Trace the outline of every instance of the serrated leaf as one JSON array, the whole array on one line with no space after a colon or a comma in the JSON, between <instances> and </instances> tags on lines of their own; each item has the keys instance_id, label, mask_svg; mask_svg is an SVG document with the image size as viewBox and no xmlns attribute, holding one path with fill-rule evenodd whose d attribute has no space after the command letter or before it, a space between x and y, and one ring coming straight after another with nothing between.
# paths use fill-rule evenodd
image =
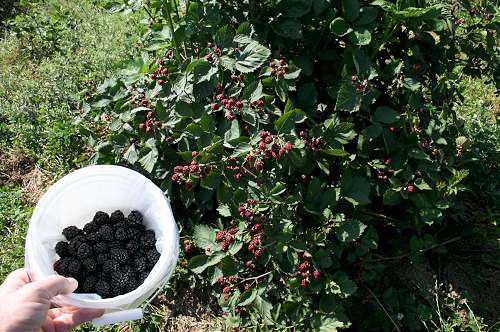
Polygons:
<instances>
[{"instance_id":1,"label":"serrated leaf","mask_svg":"<svg viewBox=\"0 0 500 332\"><path fill-rule=\"evenodd\" d=\"M263 86L261 82L259 81L254 81L247 86L246 86L244 90L243 91L243 99L250 100L250 102L255 102L255 101L260 99L264 96L263 91Z\"/></svg>"},{"instance_id":2,"label":"serrated leaf","mask_svg":"<svg viewBox=\"0 0 500 332\"><path fill-rule=\"evenodd\" d=\"M221 66L230 71L234 71L236 63L236 60L225 55L219 58L219 62Z\"/></svg>"},{"instance_id":3,"label":"serrated leaf","mask_svg":"<svg viewBox=\"0 0 500 332\"><path fill-rule=\"evenodd\" d=\"M206 255L198 255L196 256L195 256L189 261L188 268L190 268L193 272L197 274L201 274L208 267L207 262L208 264L208 256Z\"/></svg>"},{"instance_id":4,"label":"serrated leaf","mask_svg":"<svg viewBox=\"0 0 500 332\"><path fill-rule=\"evenodd\" d=\"M313 320L314 331L317 332L337 332L340 327L342 329L350 326L345 323L340 321L333 317L328 317L323 316L319 317L316 317L314 321Z\"/></svg>"},{"instance_id":5,"label":"serrated leaf","mask_svg":"<svg viewBox=\"0 0 500 332\"><path fill-rule=\"evenodd\" d=\"M356 219L350 219L343 222L337 227L335 229L335 234L338 239L343 242L351 242L358 239L363 233L367 226L360 221Z\"/></svg>"},{"instance_id":6,"label":"serrated leaf","mask_svg":"<svg viewBox=\"0 0 500 332\"><path fill-rule=\"evenodd\" d=\"M380 124L376 123L375 123L372 125L363 130L363 134L369 141L374 139L381 135L382 133L382 127Z\"/></svg>"},{"instance_id":7,"label":"serrated leaf","mask_svg":"<svg viewBox=\"0 0 500 332\"><path fill-rule=\"evenodd\" d=\"M232 44L234 35L230 28L228 26L224 26L217 31L214 37L214 41L218 48L223 49L229 48Z\"/></svg>"},{"instance_id":8,"label":"serrated leaf","mask_svg":"<svg viewBox=\"0 0 500 332\"><path fill-rule=\"evenodd\" d=\"M214 230L210 227L206 225L195 225L194 228L193 235L193 239L196 245L200 248L206 249L206 248L211 246L213 243L215 239L214 235Z\"/></svg>"},{"instance_id":9,"label":"serrated leaf","mask_svg":"<svg viewBox=\"0 0 500 332\"><path fill-rule=\"evenodd\" d=\"M342 193L346 200L350 202L354 205L365 205L371 202L369 198L370 192L370 185L369 180L361 176L345 174L342 179Z\"/></svg>"},{"instance_id":10,"label":"serrated leaf","mask_svg":"<svg viewBox=\"0 0 500 332\"><path fill-rule=\"evenodd\" d=\"M358 111L360 106L360 99L356 92L356 88L350 83L346 82L341 85L337 95L336 106L336 110L352 112Z\"/></svg>"},{"instance_id":11,"label":"serrated leaf","mask_svg":"<svg viewBox=\"0 0 500 332\"><path fill-rule=\"evenodd\" d=\"M401 195L399 192L392 189L387 189L383 196L383 204L389 206L393 206L399 204L401 201Z\"/></svg>"},{"instance_id":12,"label":"serrated leaf","mask_svg":"<svg viewBox=\"0 0 500 332\"><path fill-rule=\"evenodd\" d=\"M239 241L234 241L236 242L231 243L230 247L229 247L227 252L231 255L233 255L233 256L239 252L243 246L243 242Z\"/></svg>"},{"instance_id":13,"label":"serrated leaf","mask_svg":"<svg viewBox=\"0 0 500 332\"><path fill-rule=\"evenodd\" d=\"M311 107L317 103L318 97L318 92L313 82L309 82L304 84L299 87L298 92L298 98L299 106L307 107Z\"/></svg>"},{"instance_id":14,"label":"serrated leaf","mask_svg":"<svg viewBox=\"0 0 500 332\"><path fill-rule=\"evenodd\" d=\"M225 204L220 204L217 210L221 216L225 217L229 217L231 216L231 212L229 206Z\"/></svg>"},{"instance_id":15,"label":"serrated leaf","mask_svg":"<svg viewBox=\"0 0 500 332\"><path fill-rule=\"evenodd\" d=\"M279 118L275 121L275 129L279 132L287 132L291 131L294 127L295 122L296 123L301 122L305 119L305 113L299 109L294 109L290 111L285 113Z\"/></svg>"},{"instance_id":16,"label":"serrated leaf","mask_svg":"<svg viewBox=\"0 0 500 332\"><path fill-rule=\"evenodd\" d=\"M140 159L139 162L144 169L145 170L150 173L151 173L158 159L158 153L156 150L152 150L147 154Z\"/></svg>"},{"instance_id":17,"label":"serrated leaf","mask_svg":"<svg viewBox=\"0 0 500 332\"><path fill-rule=\"evenodd\" d=\"M243 293L241 294L238 306L245 306L251 304L255 299L257 295L257 291L255 287L254 287L247 290Z\"/></svg>"},{"instance_id":18,"label":"serrated leaf","mask_svg":"<svg viewBox=\"0 0 500 332\"><path fill-rule=\"evenodd\" d=\"M359 28L349 33L349 38L353 44L360 46L369 45L371 42L371 34L369 30L363 28Z\"/></svg>"},{"instance_id":19,"label":"serrated leaf","mask_svg":"<svg viewBox=\"0 0 500 332\"><path fill-rule=\"evenodd\" d=\"M320 151L331 156L344 157L349 155L349 153L341 149L323 149Z\"/></svg>"},{"instance_id":20,"label":"serrated leaf","mask_svg":"<svg viewBox=\"0 0 500 332\"><path fill-rule=\"evenodd\" d=\"M400 118L400 114L391 108L386 106L382 106L377 108L374 115L373 120L379 122L389 124L397 122Z\"/></svg>"},{"instance_id":21,"label":"serrated leaf","mask_svg":"<svg viewBox=\"0 0 500 332\"><path fill-rule=\"evenodd\" d=\"M284 183L280 182L278 182L270 192L271 195L274 196L278 196L286 191L286 187Z\"/></svg>"},{"instance_id":22,"label":"serrated leaf","mask_svg":"<svg viewBox=\"0 0 500 332\"><path fill-rule=\"evenodd\" d=\"M271 54L270 50L264 46L255 41L253 41L247 45L238 57L235 65L236 69L243 73L249 73L254 71L261 67Z\"/></svg>"},{"instance_id":23,"label":"serrated leaf","mask_svg":"<svg viewBox=\"0 0 500 332\"><path fill-rule=\"evenodd\" d=\"M265 300L259 295L254 299L253 306L256 308L259 315L265 324L272 324L273 322L271 312L272 308L272 304L269 302Z\"/></svg>"},{"instance_id":24,"label":"serrated leaf","mask_svg":"<svg viewBox=\"0 0 500 332\"><path fill-rule=\"evenodd\" d=\"M237 273L238 273L238 265L236 261L231 257L233 256L226 256L219 262L218 266L222 271L225 276L233 275Z\"/></svg>"},{"instance_id":25,"label":"serrated leaf","mask_svg":"<svg viewBox=\"0 0 500 332\"><path fill-rule=\"evenodd\" d=\"M139 158L139 156L134 144L132 144L127 150L124 155L124 159L128 161L131 165L135 164Z\"/></svg>"},{"instance_id":26,"label":"serrated leaf","mask_svg":"<svg viewBox=\"0 0 500 332\"><path fill-rule=\"evenodd\" d=\"M414 184L418 189L423 190L432 190L432 188L426 183L424 179L420 178L419 178L414 181Z\"/></svg>"},{"instance_id":27,"label":"serrated leaf","mask_svg":"<svg viewBox=\"0 0 500 332\"><path fill-rule=\"evenodd\" d=\"M233 120L229 128L226 132L224 136L224 141L225 143L229 143L234 140L238 139L240 136L240 131L239 124L237 120Z\"/></svg>"},{"instance_id":28,"label":"serrated leaf","mask_svg":"<svg viewBox=\"0 0 500 332\"><path fill-rule=\"evenodd\" d=\"M363 7L360 15L355 24L358 25L362 26L363 25L367 25L373 22L374 22L377 17L378 12L377 8L373 7Z\"/></svg>"}]
</instances>

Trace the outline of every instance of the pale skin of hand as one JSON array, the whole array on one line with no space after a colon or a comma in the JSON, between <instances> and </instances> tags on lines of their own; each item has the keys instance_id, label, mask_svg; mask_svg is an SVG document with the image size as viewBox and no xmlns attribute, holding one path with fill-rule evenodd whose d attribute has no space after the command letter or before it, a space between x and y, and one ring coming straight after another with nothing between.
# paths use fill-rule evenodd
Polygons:
<instances>
[{"instance_id":1,"label":"pale skin of hand","mask_svg":"<svg viewBox=\"0 0 500 332\"><path fill-rule=\"evenodd\" d=\"M104 312L103 310L89 309L81 309L69 307L51 308L51 299L55 296L63 294L68 294L76 290L78 284L75 279L54 275L41 280L31 282L29 271L24 269L13 271L0 286L0 332L65 332L82 323L101 316Z\"/></svg>"}]
</instances>

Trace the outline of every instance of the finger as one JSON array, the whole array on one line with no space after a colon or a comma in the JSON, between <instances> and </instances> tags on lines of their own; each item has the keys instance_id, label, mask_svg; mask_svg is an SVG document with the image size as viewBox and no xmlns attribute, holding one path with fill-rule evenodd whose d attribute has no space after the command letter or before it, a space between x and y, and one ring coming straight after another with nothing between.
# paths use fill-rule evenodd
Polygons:
<instances>
[{"instance_id":1,"label":"finger","mask_svg":"<svg viewBox=\"0 0 500 332\"><path fill-rule=\"evenodd\" d=\"M80 309L72 313L65 313L53 319L53 323L56 331L59 332L65 332L74 327L78 325L91 320L101 316L105 313L103 309Z\"/></svg>"},{"instance_id":2,"label":"finger","mask_svg":"<svg viewBox=\"0 0 500 332\"><path fill-rule=\"evenodd\" d=\"M73 292L78 287L78 283L75 279L71 278L67 278L60 276L56 275L52 275L44 279L30 283L23 288L23 291L30 295L34 295L39 298L45 300L49 300L54 297L61 294L67 294Z\"/></svg>"},{"instance_id":3,"label":"finger","mask_svg":"<svg viewBox=\"0 0 500 332\"><path fill-rule=\"evenodd\" d=\"M43 324L42 323L41 330L44 332L56 332L52 321L53 320L48 317L47 317Z\"/></svg>"},{"instance_id":4,"label":"finger","mask_svg":"<svg viewBox=\"0 0 500 332\"><path fill-rule=\"evenodd\" d=\"M12 292L17 290L25 285L31 281L30 279L29 270L25 269L19 269L15 271L8 275L4 282L0 287L1 290L5 290L8 292Z\"/></svg>"}]
</instances>

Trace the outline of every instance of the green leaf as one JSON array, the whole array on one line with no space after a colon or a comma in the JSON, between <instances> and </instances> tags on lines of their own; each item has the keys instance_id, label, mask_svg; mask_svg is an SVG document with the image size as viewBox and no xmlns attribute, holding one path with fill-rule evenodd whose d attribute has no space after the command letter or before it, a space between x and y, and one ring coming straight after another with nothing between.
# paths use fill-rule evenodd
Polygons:
<instances>
[{"instance_id":1,"label":"green leaf","mask_svg":"<svg viewBox=\"0 0 500 332\"><path fill-rule=\"evenodd\" d=\"M250 304L256 299L257 293L257 289L254 287L247 290L243 293L241 294L238 306L245 306Z\"/></svg>"},{"instance_id":2,"label":"green leaf","mask_svg":"<svg viewBox=\"0 0 500 332\"><path fill-rule=\"evenodd\" d=\"M235 65L236 69L243 73L248 73L252 72L256 70L267 60L271 53L269 49L255 41L247 45L240 55L238 57Z\"/></svg>"},{"instance_id":3,"label":"green leaf","mask_svg":"<svg viewBox=\"0 0 500 332\"><path fill-rule=\"evenodd\" d=\"M222 259L218 265L218 267L222 270L223 274L227 276L232 275L238 273L238 265L237 263L232 256L227 256Z\"/></svg>"},{"instance_id":4,"label":"green leaf","mask_svg":"<svg viewBox=\"0 0 500 332\"><path fill-rule=\"evenodd\" d=\"M305 113L299 109L294 109L290 111L285 113L279 118L275 121L275 129L279 132L287 132L291 131L294 127L295 122L296 123L301 122L305 119Z\"/></svg>"},{"instance_id":5,"label":"green leaf","mask_svg":"<svg viewBox=\"0 0 500 332\"><path fill-rule=\"evenodd\" d=\"M400 114L391 108L386 106L381 106L383 107L378 107L375 112L373 120L379 122L389 124L399 121L400 117Z\"/></svg>"},{"instance_id":6,"label":"green leaf","mask_svg":"<svg viewBox=\"0 0 500 332\"><path fill-rule=\"evenodd\" d=\"M335 234L338 239L343 242L351 242L358 239L363 233L367 226L358 220L354 219L350 219L341 223L335 230Z\"/></svg>"},{"instance_id":7,"label":"green leaf","mask_svg":"<svg viewBox=\"0 0 500 332\"><path fill-rule=\"evenodd\" d=\"M279 80L275 82L275 91L278 96L283 102L287 99L288 95L288 88L289 88L288 84L286 80Z\"/></svg>"},{"instance_id":8,"label":"green leaf","mask_svg":"<svg viewBox=\"0 0 500 332\"><path fill-rule=\"evenodd\" d=\"M237 120L233 120L231 123L230 127L226 132L224 138L225 143L229 143L234 140L238 139L240 136L240 131L239 124Z\"/></svg>"},{"instance_id":9,"label":"green leaf","mask_svg":"<svg viewBox=\"0 0 500 332\"><path fill-rule=\"evenodd\" d=\"M274 24L272 26L273 31L280 36L284 37L289 39L296 40L302 39L303 35L302 26L300 21L296 19L280 19Z\"/></svg>"},{"instance_id":10,"label":"green leaf","mask_svg":"<svg viewBox=\"0 0 500 332\"><path fill-rule=\"evenodd\" d=\"M341 85L337 95L336 106L336 110L342 111L355 112L359 110L360 104L360 99L357 94L354 86L350 82L346 82Z\"/></svg>"},{"instance_id":11,"label":"green leaf","mask_svg":"<svg viewBox=\"0 0 500 332\"><path fill-rule=\"evenodd\" d=\"M265 300L260 296L256 296L255 301L254 299L253 305L256 309L264 323L268 324L272 324L273 322L271 312L272 308L272 304L269 302Z\"/></svg>"},{"instance_id":12,"label":"green leaf","mask_svg":"<svg viewBox=\"0 0 500 332\"><path fill-rule=\"evenodd\" d=\"M408 156L414 159L423 160L430 160L429 156L423 151L419 149L415 148L416 149L412 149L408 154Z\"/></svg>"},{"instance_id":13,"label":"green leaf","mask_svg":"<svg viewBox=\"0 0 500 332\"><path fill-rule=\"evenodd\" d=\"M230 71L234 71L235 66L236 64L236 60L225 55L224 55L219 58L219 62L221 66Z\"/></svg>"},{"instance_id":14,"label":"green leaf","mask_svg":"<svg viewBox=\"0 0 500 332\"><path fill-rule=\"evenodd\" d=\"M336 319L337 318L331 317L322 316L320 317L316 317L313 322L314 331L317 332L335 332L339 331L338 328L342 329L347 327L350 325L343 322Z\"/></svg>"},{"instance_id":15,"label":"green leaf","mask_svg":"<svg viewBox=\"0 0 500 332\"><path fill-rule=\"evenodd\" d=\"M333 276L332 278L340 288L342 295L342 297L347 297L355 293L358 287L357 287L356 283L353 282L345 272L341 271L337 271Z\"/></svg>"},{"instance_id":16,"label":"green leaf","mask_svg":"<svg viewBox=\"0 0 500 332\"><path fill-rule=\"evenodd\" d=\"M369 180L363 177L357 175L353 176L348 173L342 177L342 193L346 200L350 202L354 205L365 205L371 202L369 198L370 192L370 185Z\"/></svg>"},{"instance_id":17,"label":"green leaf","mask_svg":"<svg viewBox=\"0 0 500 332\"><path fill-rule=\"evenodd\" d=\"M353 44L360 46L367 45L371 44L371 34L369 30L362 28L358 28L349 34L349 38Z\"/></svg>"},{"instance_id":18,"label":"green leaf","mask_svg":"<svg viewBox=\"0 0 500 332\"><path fill-rule=\"evenodd\" d=\"M344 157L349 155L349 153L341 149L322 149L321 152L325 153L331 156Z\"/></svg>"},{"instance_id":19,"label":"green leaf","mask_svg":"<svg viewBox=\"0 0 500 332\"><path fill-rule=\"evenodd\" d=\"M255 102L255 101L260 99L264 96L263 91L263 86L261 82L262 81L253 81L253 82L246 86L244 90L243 91L243 99L248 100L250 100L250 102Z\"/></svg>"},{"instance_id":20,"label":"green leaf","mask_svg":"<svg viewBox=\"0 0 500 332\"><path fill-rule=\"evenodd\" d=\"M386 190L383 196L383 204L389 206L393 206L399 204L401 201L401 195L399 192L389 188L390 189Z\"/></svg>"},{"instance_id":21,"label":"green leaf","mask_svg":"<svg viewBox=\"0 0 500 332\"><path fill-rule=\"evenodd\" d=\"M352 31L348 24L342 17L339 17L335 19L330 23L330 30L336 35L341 37Z\"/></svg>"},{"instance_id":22,"label":"green leaf","mask_svg":"<svg viewBox=\"0 0 500 332\"><path fill-rule=\"evenodd\" d=\"M206 225L195 225L194 228L193 235L193 239L196 245L201 248L205 249L213 244L215 238L213 235L214 233L213 229Z\"/></svg>"},{"instance_id":23,"label":"green leaf","mask_svg":"<svg viewBox=\"0 0 500 332\"><path fill-rule=\"evenodd\" d=\"M135 164L139 158L139 156L134 144L132 144L127 150L124 155L124 159L128 161L131 165Z\"/></svg>"},{"instance_id":24,"label":"green leaf","mask_svg":"<svg viewBox=\"0 0 500 332\"><path fill-rule=\"evenodd\" d=\"M279 182L277 183L276 183L275 187L271 190L270 194L273 196L278 196L286 191L286 187L284 183L280 182Z\"/></svg>"},{"instance_id":25,"label":"green leaf","mask_svg":"<svg viewBox=\"0 0 500 332\"><path fill-rule=\"evenodd\" d=\"M398 18L403 19L409 19L407 18L416 19L431 19L440 16L441 12L438 8L430 6L431 7L423 8L419 8L411 7L404 9L406 10L399 11L395 11L394 13Z\"/></svg>"},{"instance_id":26,"label":"green leaf","mask_svg":"<svg viewBox=\"0 0 500 332\"><path fill-rule=\"evenodd\" d=\"M317 103L318 97L318 92L314 84L315 83L310 82L300 86L298 90L298 98L299 106L307 107L311 107L315 105Z\"/></svg>"},{"instance_id":27,"label":"green leaf","mask_svg":"<svg viewBox=\"0 0 500 332\"><path fill-rule=\"evenodd\" d=\"M376 17L377 19L378 12L377 8L373 7L363 7L360 15L355 24L359 26L367 25L375 21Z\"/></svg>"},{"instance_id":28,"label":"green leaf","mask_svg":"<svg viewBox=\"0 0 500 332\"><path fill-rule=\"evenodd\" d=\"M356 20L359 15L360 9L360 7L359 0L342 0L342 5L344 17L347 21L352 22Z\"/></svg>"},{"instance_id":29,"label":"green leaf","mask_svg":"<svg viewBox=\"0 0 500 332\"><path fill-rule=\"evenodd\" d=\"M283 4L283 5L285 9L285 15L291 17L300 17L306 15L311 9L312 4L313 0L285 0Z\"/></svg>"},{"instance_id":30,"label":"green leaf","mask_svg":"<svg viewBox=\"0 0 500 332\"><path fill-rule=\"evenodd\" d=\"M188 266L193 272L197 274L201 274L208 266L208 263L207 265L209 259L207 255L197 255L192 258L189 263Z\"/></svg>"},{"instance_id":31,"label":"green leaf","mask_svg":"<svg viewBox=\"0 0 500 332\"><path fill-rule=\"evenodd\" d=\"M403 86L408 89L416 92L421 90L421 83L415 79L413 78L405 78L403 82Z\"/></svg>"},{"instance_id":32,"label":"green leaf","mask_svg":"<svg viewBox=\"0 0 500 332\"><path fill-rule=\"evenodd\" d=\"M150 173L151 173L158 159L158 153L156 149L154 149L140 159L139 162L144 169L145 170Z\"/></svg>"},{"instance_id":33,"label":"green leaf","mask_svg":"<svg viewBox=\"0 0 500 332\"><path fill-rule=\"evenodd\" d=\"M233 41L233 37L234 37L233 33L229 27L228 26L224 26L217 31L214 37L214 41L218 48L219 47L222 51L222 49L226 49L230 47Z\"/></svg>"},{"instance_id":34,"label":"green leaf","mask_svg":"<svg viewBox=\"0 0 500 332\"><path fill-rule=\"evenodd\" d=\"M231 211L228 205L226 204L220 204L217 210L221 216L226 217L231 217Z\"/></svg>"},{"instance_id":35,"label":"green leaf","mask_svg":"<svg viewBox=\"0 0 500 332\"><path fill-rule=\"evenodd\" d=\"M376 123L375 123L372 125L363 130L363 134L369 141L374 139L381 135L382 133L382 127L380 124Z\"/></svg>"},{"instance_id":36,"label":"green leaf","mask_svg":"<svg viewBox=\"0 0 500 332\"><path fill-rule=\"evenodd\" d=\"M243 246L243 242L239 241L234 241L230 246L227 252L231 255L233 255L233 256L239 252Z\"/></svg>"},{"instance_id":37,"label":"green leaf","mask_svg":"<svg viewBox=\"0 0 500 332\"><path fill-rule=\"evenodd\" d=\"M419 178L414 181L414 184L418 189L423 190L432 190L432 188L426 183L424 179L420 178Z\"/></svg>"}]
</instances>

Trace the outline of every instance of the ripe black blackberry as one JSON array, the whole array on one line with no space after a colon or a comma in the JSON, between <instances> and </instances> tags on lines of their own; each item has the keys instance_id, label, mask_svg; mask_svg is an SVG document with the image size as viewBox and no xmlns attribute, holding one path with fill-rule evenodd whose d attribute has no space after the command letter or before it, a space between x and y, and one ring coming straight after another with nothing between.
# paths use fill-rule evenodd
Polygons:
<instances>
[{"instance_id":1,"label":"ripe black blackberry","mask_svg":"<svg viewBox=\"0 0 500 332\"><path fill-rule=\"evenodd\" d=\"M104 212L100 211L99 211L94 215L93 222L94 222L98 225L103 225L109 223L109 220L110 218L108 214Z\"/></svg>"},{"instance_id":2,"label":"ripe black blackberry","mask_svg":"<svg viewBox=\"0 0 500 332\"><path fill-rule=\"evenodd\" d=\"M80 260L84 260L83 259L91 256L92 254L92 250L91 246L86 243L82 243L78 248L77 252L77 256Z\"/></svg>"},{"instance_id":3,"label":"ripe black blackberry","mask_svg":"<svg viewBox=\"0 0 500 332\"><path fill-rule=\"evenodd\" d=\"M130 240L126 245L126 248L129 253L129 255L135 255L135 254L139 249L140 247L138 242L134 240Z\"/></svg>"},{"instance_id":4,"label":"ripe black blackberry","mask_svg":"<svg viewBox=\"0 0 500 332\"><path fill-rule=\"evenodd\" d=\"M154 231L150 230L146 230L144 234L141 238L141 245L145 248L153 248L155 247L156 239Z\"/></svg>"},{"instance_id":5,"label":"ripe black blackberry","mask_svg":"<svg viewBox=\"0 0 500 332\"><path fill-rule=\"evenodd\" d=\"M70 254L76 256L80 245L84 243L84 238L80 236L77 236L70 241L68 245L68 249Z\"/></svg>"},{"instance_id":6,"label":"ripe black blackberry","mask_svg":"<svg viewBox=\"0 0 500 332\"><path fill-rule=\"evenodd\" d=\"M99 243L94 244L92 248L92 250L95 256L99 254L107 252L108 248L108 247L105 243L101 242L97 242Z\"/></svg>"},{"instance_id":7,"label":"ripe black blackberry","mask_svg":"<svg viewBox=\"0 0 500 332\"><path fill-rule=\"evenodd\" d=\"M115 240L117 241L113 241L109 243L108 244L108 248L109 250L114 249L121 248L123 247L123 243L120 241L119 241Z\"/></svg>"},{"instance_id":8,"label":"ripe black blackberry","mask_svg":"<svg viewBox=\"0 0 500 332\"><path fill-rule=\"evenodd\" d=\"M97 268L97 263L95 259L88 257L89 258L85 258L82 262L83 267L87 270L90 271L95 271Z\"/></svg>"},{"instance_id":9,"label":"ripe black blackberry","mask_svg":"<svg viewBox=\"0 0 500 332\"><path fill-rule=\"evenodd\" d=\"M114 224L121 222L125 220L125 216L124 215L120 210L115 210L110 216L110 221L113 225Z\"/></svg>"},{"instance_id":10,"label":"ripe black blackberry","mask_svg":"<svg viewBox=\"0 0 500 332\"><path fill-rule=\"evenodd\" d=\"M124 241L128 238L128 234L125 228L119 227L121 228L117 228L115 232L115 236L114 236L116 240L120 241Z\"/></svg>"},{"instance_id":11,"label":"ripe black blackberry","mask_svg":"<svg viewBox=\"0 0 500 332\"><path fill-rule=\"evenodd\" d=\"M100 226L97 222L93 221L90 222L84 225L83 230L85 233L86 234L94 233L98 231L100 227Z\"/></svg>"},{"instance_id":12,"label":"ripe black blackberry","mask_svg":"<svg viewBox=\"0 0 500 332\"><path fill-rule=\"evenodd\" d=\"M65 237L67 240L71 240L77 236L83 234L83 231L79 229L75 226L69 226L65 228L64 228L62 232L62 233Z\"/></svg>"},{"instance_id":13,"label":"ripe black blackberry","mask_svg":"<svg viewBox=\"0 0 500 332\"><path fill-rule=\"evenodd\" d=\"M128 282L127 283L124 287L123 289L125 294L126 293L127 293L135 290L139 285L138 280L135 278L129 278Z\"/></svg>"},{"instance_id":14,"label":"ripe black blackberry","mask_svg":"<svg viewBox=\"0 0 500 332\"><path fill-rule=\"evenodd\" d=\"M145 257L147 250L142 248L139 248L135 253L133 256L135 258Z\"/></svg>"},{"instance_id":15,"label":"ripe black blackberry","mask_svg":"<svg viewBox=\"0 0 500 332\"><path fill-rule=\"evenodd\" d=\"M128 222L132 224L142 224L143 222L143 218L142 214L138 211L136 210L134 210L128 215L127 220Z\"/></svg>"},{"instance_id":16,"label":"ripe black blackberry","mask_svg":"<svg viewBox=\"0 0 500 332\"><path fill-rule=\"evenodd\" d=\"M60 275L65 275L69 272L68 271L69 264L71 260L70 258L61 258L54 263L53 267L54 271L58 273Z\"/></svg>"},{"instance_id":17,"label":"ripe black blackberry","mask_svg":"<svg viewBox=\"0 0 500 332\"><path fill-rule=\"evenodd\" d=\"M69 275L76 278L80 272L81 270L81 264L79 260L72 258L71 258L69 262L68 268L67 271L68 275Z\"/></svg>"},{"instance_id":18,"label":"ripe black blackberry","mask_svg":"<svg viewBox=\"0 0 500 332\"><path fill-rule=\"evenodd\" d=\"M144 272L139 273L138 278L138 282L140 286L146 279L148 277L149 273L148 271L144 271Z\"/></svg>"},{"instance_id":19,"label":"ripe black blackberry","mask_svg":"<svg viewBox=\"0 0 500 332\"><path fill-rule=\"evenodd\" d=\"M109 274L110 274L118 270L119 268L119 264L117 261L110 259L103 263L102 270L104 273Z\"/></svg>"},{"instance_id":20,"label":"ripe black blackberry","mask_svg":"<svg viewBox=\"0 0 500 332\"><path fill-rule=\"evenodd\" d=\"M119 285L114 285L110 284L110 293L109 297L115 297L123 294L123 288Z\"/></svg>"},{"instance_id":21,"label":"ripe black blackberry","mask_svg":"<svg viewBox=\"0 0 500 332\"><path fill-rule=\"evenodd\" d=\"M103 280L98 280L95 285L95 289L96 293L100 295L102 298L106 298L108 297L110 292L110 288L108 282L107 282Z\"/></svg>"},{"instance_id":22,"label":"ripe black blackberry","mask_svg":"<svg viewBox=\"0 0 500 332\"><path fill-rule=\"evenodd\" d=\"M68 242L62 241L61 241L57 243L55 247L55 250L58 256L62 258L65 257L69 256L69 246Z\"/></svg>"},{"instance_id":23,"label":"ripe black blackberry","mask_svg":"<svg viewBox=\"0 0 500 332\"><path fill-rule=\"evenodd\" d=\"M95 291L95 286L98 280L96 276L90 275L92 276L88 276L85 280L84 279L81 288L83 293L94 293Z\"/></svg>"},{"instance_id":24,"label":"ripe black blackberry","mask_svg":"<svg viewBox=\"0 0 500 332\"><path fill-rule=\"evenodd\" d=\"M114 238L114 232L112 227L108 225L105 225L101 226L98 232L99 238L104 241L112 241Z\"/></svg>"},{"instance_id":25,"label":"ripe black blackberry","mask_svg":"<svg viewBox=\"0 0 500 332\"><path fill-rule=\"evenodd\" d=\"M140 240L140 239L143 234L143 232L136 226L129 226L129 227L127 230L127 236L129 240Z\"/></svg>"},{"instance_id":26,"label":"ripe black blackberry","mask_svg":"<svg viewBox=\"0 0 500 332\"><path fill-rule=\"evenodd\" d=\"M86 235L86 238L87 242L92 243L96 243L100 241L100 237L98 233L96 232L94 233L90 233Z\"/></svg>"},{"instance_id":27,"label":"ripe black blackberry","mask_svg":"<svg viewBox=\"0 0 500 332\"><path fill-rule=\"evenodd\" d=\"M134 259L134 267L136 272L143 272L147 270L148 264L146 257L139 257Z\"/></svg>"},{"instance_id":28,"label":"ripe black blackberry","mask_svg":"<svg viewBox=\"0 0 500 332\"><path fill-rule=\"evenodd\" d=\"M161 255L160 254L156 249L151 249L146 252L146 259L148 260L149 266L150 267L152 268L157 262L159 259Z\"/></svg>"},{"instance_id":29,"label":"ripe black blackberry","mask_svg":"<svg viewBox=\"0 0 500 332\"><path fill-rule=\"evenodd\" d=\"M102 265L107 261L109 260L109 254L107 253L98 253L96 257L97 264Z\"/></svg>"},{"instance_id":30,"label":"ripe black blackberry","mask_svg":"<svg viewBox=\"0 0 500 332\"><path fill-rule=\"evenodd\" d=\"M129 282L129 274L121 270L118 271L116 271L111 274L111 287L122 288Z\"/></svg>"},{"instance_id":31,"label":"ripe black blackberry","mask_svg":"<svg viewBox=\"0 0 500 332\"><path fill-rule=\"evenodd\" d=\"M119 248L114 248L110 250L110 253L111 259L115 260L120 263L124 263L128 261L129 258L127 250Z\"/></svg>"}]
</instances>

